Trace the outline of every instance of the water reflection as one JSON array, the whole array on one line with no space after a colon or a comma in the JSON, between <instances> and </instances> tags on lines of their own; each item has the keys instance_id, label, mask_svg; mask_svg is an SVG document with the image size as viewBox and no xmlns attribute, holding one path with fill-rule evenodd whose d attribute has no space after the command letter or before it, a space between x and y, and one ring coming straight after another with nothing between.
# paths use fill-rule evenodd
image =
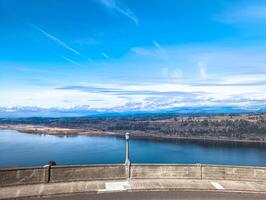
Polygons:
<instances>
[{"instance_id":1,"label":"water reflection","mask_svg":"<svg viewBox=\"0 0 266 200\"><path fill-rule=\"evenodd\" d=\"M118 137L102 137L90 136L60 137L49 135L36 135L23 133L19 133L15 131L7 130L0 130L0 166L30 166L45 165L50 160L54 160L59 164L78 164L109 163L123 163L125 154L125 143L124 138ZM130 139L130 158L131 162L140 163L203 163L235 165L266 166L266 146L257 144L233 143L185 141L167 141Z\"/></svg>"}]
</instances>

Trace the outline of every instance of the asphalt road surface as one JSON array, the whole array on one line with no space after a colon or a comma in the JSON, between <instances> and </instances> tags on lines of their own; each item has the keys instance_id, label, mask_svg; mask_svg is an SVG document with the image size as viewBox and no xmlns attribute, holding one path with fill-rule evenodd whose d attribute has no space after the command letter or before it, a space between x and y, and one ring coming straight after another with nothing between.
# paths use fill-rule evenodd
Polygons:
<instances>
[{"instance_id":1,"label":"asphalt road surface","mask_svg":"<svg viewBox=\"0 0 266 200\"><path fill-rule=\"evenodd\" d=\"M115 193L111 193L93 194L82 194L52 197L32 198L25 198L31 200L163 200L219 200L266 200L266 194L254 194L232 193L228 193L208 192L119 192Z\"/></svg>"}]
</instances>

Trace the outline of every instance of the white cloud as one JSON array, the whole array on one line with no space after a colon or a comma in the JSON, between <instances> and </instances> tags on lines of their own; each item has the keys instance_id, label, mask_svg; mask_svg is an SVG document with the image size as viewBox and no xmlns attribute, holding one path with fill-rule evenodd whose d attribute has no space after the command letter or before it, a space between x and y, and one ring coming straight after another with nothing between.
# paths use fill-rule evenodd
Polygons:
<instances>
[{"instance_id":1,"label":"white cloud","mask_svg":"<svg viewBox=\"0 0 266 200\"><path fill-rule=\"evenodd\" d=\"M207 79L207 74L206 67L203 63L199 62L198 61L198 66L200 73L201 79Z\"/></svg>"},{"instance_id":2,"label":"white cloud","mask_svg":"<svg viewBox=\"0 0 266 200\"><path fill-rule=\"evenodd\" d=\"M122 6L121 3L118 2L118 0L100 0L101 3L107 7L107 8L112 9L121 14L127 17L131 20L137 25L138 23L138 19L135 15L130 9L125 6Z\"/></svg>"},{"instance_id":3,"label":"white cloud","mask_svg":"<svg viewBox=\"0 0 266 200\"><path fill-rule=\"evenodd\" d=\"M115 96L103 94L89 93L76 90L60 90L48 88L41 88L35 87L31 88L9 91L5 91L5 98L0 99L0 105L3 107L29 107L52 108L61 108L61 109L65 108L67 109L79 106L85 106L83 105L89 106L93 108L111 108L124 103L123 100ZM104 104L100 101L89 101L95 99L104 100Z\"/></svg>"},{"instance_id":4,"label":"white cloud","mask_svg":"<svg viewBox=\"0 0 266 200\"><path fill-rule=\"evenodd\" d=\"M228 76L223 78L221 82L218 82L222 84L233 85L244 85L242 84L249 85L266 84L266 74L258 74L254 75L242 75Z\"/></svg>"},{"instance_id":5,"label":"white cloud","mask_svg":"<svg viewBox=\"0 0 266 200\"><path fill-rule=\"evenodd\" d=\"M224 77L216 82L221 84L216 84L199 85L191 83L174 83L152 84L102 84L88 83L82 86L61 88L61 89L42 88L38 87L13 90L1 91L3 96L0 100L0 106L6 108L32 106L44 108L72 108L85 106L93 109L115 111L123 109L155 110L166 109L181 107L210 106L229 106L259 108L266 106L266 84L254 85L245 85L247 80L253 81L257 75L243 76L236 76ZM261 80L265 80L266 76L260 76ZM230 80L235 80L235 84L231 84Z\"/></svg>"}]
</instances>

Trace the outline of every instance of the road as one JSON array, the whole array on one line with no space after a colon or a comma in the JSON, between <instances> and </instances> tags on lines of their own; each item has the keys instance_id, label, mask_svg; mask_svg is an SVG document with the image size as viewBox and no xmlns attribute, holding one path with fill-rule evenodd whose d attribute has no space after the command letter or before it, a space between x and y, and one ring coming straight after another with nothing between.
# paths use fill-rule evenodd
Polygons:
<instances>
[{"instance_id":1,"label":"road","mask_svg":"<svg viewBox=\"0 0 266 200\"><path fill-rule=\"evenodd\" d=\"M152 200L190 200L266 200L266 194L252 194L234 193L230 193L208 192L118 192L117 193L113 193L91 194L82 194L67 196L48 197L38 198L23 198L23 200L27 199L30 200Z\"/></svg>"}]
</instances>

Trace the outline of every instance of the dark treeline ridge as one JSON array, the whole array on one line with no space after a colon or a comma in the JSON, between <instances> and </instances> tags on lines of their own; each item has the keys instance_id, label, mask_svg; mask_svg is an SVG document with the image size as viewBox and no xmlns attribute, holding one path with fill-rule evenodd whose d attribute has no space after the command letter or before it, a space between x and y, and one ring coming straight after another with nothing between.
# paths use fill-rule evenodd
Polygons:
<instances>
[{"instance_id":1,"label":"dark treeline ridge","mask_svg":"<svg viewBox=\"0 0 266 200\"><path fill-rule=\"evenodd\" d=\"M223 137L244 140L253 140L266 141L266 113L246 113L244 114L225 114L213 115L209 114L201 115L200 114L194 115L162 115L158 114L150 115L126 116L120 117L87 117L65 118L28 118L6 119L1 119L0 124L26 124L39 125L51 127L70 128L80 129L86 131L109 131L121 133L126 131L130 131L134 134L165 136L188 137L217 137L215 138Z\"/></svg>"}]
</instances>

